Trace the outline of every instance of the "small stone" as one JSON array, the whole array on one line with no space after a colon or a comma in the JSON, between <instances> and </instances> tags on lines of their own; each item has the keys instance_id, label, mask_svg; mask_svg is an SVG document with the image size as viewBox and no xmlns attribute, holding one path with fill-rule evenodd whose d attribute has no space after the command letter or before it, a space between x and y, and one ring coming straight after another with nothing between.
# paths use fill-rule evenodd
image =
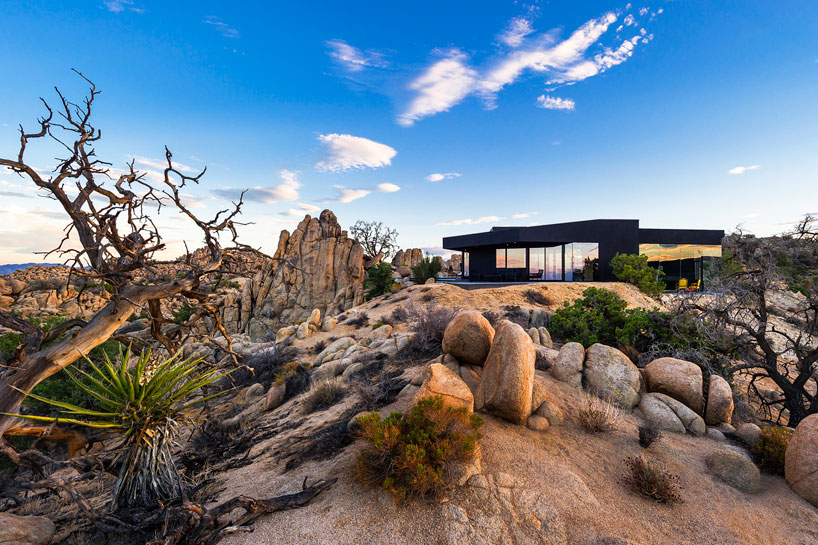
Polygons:
<instances>
[{"instance_id":1,"label":"small stone","mask_svg":"<svg viewBox=\"0 0 818 545\"><path fill-rule=\"evenodd\" d=\"M715 427L708 427L707 429L706 436L711 439L717 441L721 442L726 441L725 435Z\"/></svg>"},{"instance_id":2,"label":"small stone","mask_svg":"<svg viewBox=\"0 0 818 545\"><path fill-rule=\"evenodd\" d=\"M551 369L551 372L555 379L568 383L578 388L582 387L582 374L583 364L585 357L585 350L581 343L569 342L562 346L560 350L556 361Z\"/></svg>"},{"instance_id":3,"label":"small stone","mask_svg":"<svg viewBox=\"0 0 818 545\"><path fill-rule=\"evenodd\" d=\"M263 408L264 411L273 410L279 407L283 402L286 395L286 383L279 384L273 384L266 393Z\"/></svg>"},{"instance_id":4,"label":"small stone","mask_svg":"<svg viewBox=\"0 0 818 545\"><path fill-rule=\"evenodd\" d=\"M259 383L253 383L248 389L245 394L245 401L250 402L255 401L256 399L261 397L265 394L263 385Z\"/></svg>"},{"instance_id":5,"label":"small stone","mask_svg":"<svg viewBox=\"0 0 818 545\"><path fill-rule=\"evenodd\" d=\"M489 489L490 485L487 478L482 474L476 474L469 478L466 484L471 487L483 489Z\"/></svg>"},{"instance_id":6,"label":"small stone","mask_svg":"<svg viewBox=\"0 0 818 545\"><path fill-rule=\"evenodd\" d=\"M529 416L527 420L527 427L533 430L542 432L547 431L550 426L549 421L544 417L534 414Z\"/></svg>"},{"instance_id":7,"label":"small stone","mask_svg":"<svg viewBox=\"0 0 818 545\"><path fill-rule=\"evenodd\" d=\"M762 432L760 427L752 423L744 423L737 428L735 432L736 437L749 447L753 447L760 441Z\"/></svg>"},{"instance_id":8,"label":"small stone","mask_svg":"<svg viewBox=\"0 0 818 545\"><path fill-rule=\"evenodd\" d=\"M550 349L554 348L553 342L550 333L546 327L540 326L538 329L540 340L540 344L545 347Z\"/></svg>"},{"instance_id":9,"label":"small stone","mask_svg":"<svg viewBox=\"0 0 818 545\"><path fill-rule=\"evenodd\" d=\"M56 531L55 526L51 520L42 516L21 516L6 512L0 512L0 544L7 545L45 545L49 544Z\"/></svg>"},{"instance_id":10,"label":"small stone","mask_svg":"<svg viewBox=\"0 0 818 545\"><path fill-rule=\"evenodd\" d=\"M563 422L563 414L560 408L547 399L538 407L536 414L548 420L550 426L560 426Z\"/></svg>"}]
</instances>

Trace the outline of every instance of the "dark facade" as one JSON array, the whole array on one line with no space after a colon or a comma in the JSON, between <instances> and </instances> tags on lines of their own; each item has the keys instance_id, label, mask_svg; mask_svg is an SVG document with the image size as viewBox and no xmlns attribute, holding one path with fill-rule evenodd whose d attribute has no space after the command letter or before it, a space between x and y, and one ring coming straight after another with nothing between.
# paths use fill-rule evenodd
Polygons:
<instances>
[{"instance_id":1,"label":"dark facade","mask_svg":"<svg viewBox=\"0 0 818 545\"><path fill-rule=\"evenodd\" d=\"M610 266L611 259L618 253L648 255L649 263L665 273L664 279L669 288L697 282L701 285L708 265L721 256L721 242L725 232L718 230L664 229L641 229L638 220L601 219L526 227L493 227L491 231L443 238L443 248L463 253L464 278L474 281L615 281Z\"/></svg>"}]
</instances>

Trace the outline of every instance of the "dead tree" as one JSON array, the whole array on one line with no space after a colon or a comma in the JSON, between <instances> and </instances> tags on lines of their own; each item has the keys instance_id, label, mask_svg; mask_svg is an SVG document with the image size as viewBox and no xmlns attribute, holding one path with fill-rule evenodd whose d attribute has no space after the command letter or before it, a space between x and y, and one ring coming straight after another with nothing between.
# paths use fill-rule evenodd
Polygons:
<instances>
[{"instance_id":1,"label":"dead tree","mask_svg":"<svg viewBox=\"0 0 818 545\"><path fill-rule=\"evenodd\" d=\"M199 219L183 201L183 191L200 180L206 169L194 176L187 175L174 164L171 152L165 147L165 163L162 182L152 183L129 162L124 170L113 169L110 164L97 158L94 147L103 134L91 124L92 107L100 92L91 81L75 70L90 86L89 94L81 104L70 102L56 88L59 104L54 109L42 98L47 114L38 119L39 129L28 133L20 125L20 146L15 158L0 158L0 164L33 183L48 197L57 201L70 220L60 245L46 254L58 254L70 270L69 278L79 276L113 286L110 301L89 320L71 320L45 335L40 328L5 311L0 311L0 324L25 335L15 360L0 376L0 413L14 413L26 394L41 381L68 366L114 335L133 313L148 309L153 337L170 352L176 352L184 340L184 334L177 329L170 332L161 311L161 300L182 296L199 301L200 315L212 318L210 341L232 355L231 338L223 327L211 294L199 289L207 275L219 274L243 252L256 251L237 242L237 218L242 206L242 198L209 220ZM166 245L153 218L164 206L181 214L201 230L205 250L194 256L188 255L175 279L169 280L158 273L156 256ZM65 150L66 158L59 161L49 177L27 163L26 153L30 144L41 139L50 139ZM13 417L0 415L0 437L14 421ZM229 248L222 247L219 237L231 240ZM213 338L218 331L224 338L220 345ZM45 343L57 340L45 348Z\"/></svg>"},{"instance_id":2,"label":"dead tree","mask_svg":"<svg viewBox=\"0 0 818 545\"><path fill-rule=\"evenodd\" d=\"M781 236L758 238L739 231L724 239L725 255L719 271L709 286L712 293L694 295L684 300L683 309L692 309L734 336L741 360L728 371L749 375L748 395L762 407L765 419L774 423L786 423L793 428L807 416L818 413L818 275L818 234L814 218L807 215L794 231ZM759 385L767 379L771 380L781 392L778 397L763 396ZM789 308L782 308L783 297L790 301ZM783 408L787 410L789 418L784 418Z\"/></svg>"},{"instance_id":3,"label":"dead tree","mask_svg":"<svg viewBox=\"0 0 818 545\"><path fill-rule=\"evenodd\" d=\"M397 239L398 233L396 229L391 229L380 222L367 222L359 219L349 230L351 237L358 241L362 246L366 254L375 262L388 258L397 250Z\"/></svg>"}]
</instances>

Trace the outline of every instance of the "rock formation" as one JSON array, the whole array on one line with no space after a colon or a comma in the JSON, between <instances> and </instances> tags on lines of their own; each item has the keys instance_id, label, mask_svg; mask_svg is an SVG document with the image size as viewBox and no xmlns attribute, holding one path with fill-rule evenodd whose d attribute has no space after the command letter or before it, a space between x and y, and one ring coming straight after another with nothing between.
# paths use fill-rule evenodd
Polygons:
<instances>
[{"instance_id":1,"label":"rock formation","mask_svg":"<svg viewBox=\"0 0 818 545\"><path fill-rule=\"evenodd\" d=\"M293 324L310 316L315 308L324 316L331 316L361 303L364 298L363 284L365 276L363 248L357 241L350 239L337 222L336 216L330 210L324 210L317 219L306 215L291 235L286 229L281 232L277 249L269 266L259 271L243 285L241 292L227 296L223 306L223 320L228 331L246 333L255 339L263 338L268 331Z\"/></svg>"},{"instance_id":2,"label":"rock formation","mask_svg":"<svg viewBox=\"0 0 818 545\"><path fill-rule=\"evenodd\" d=\"M818 507L818 454L818 414L813 414L801 421L793 434L786 452L785 461L785 476L788 483L793 490L803 498Z\"/></svg>"},{"instance_id":3,"label":"rock formation","mask_svg":"<svg viewBox=\"0 0 818 545\"><path fill-rule=\"evenodd\" d=\"M423 251L418 248L412 248L414 249L399 250L392 259L392 265L398 267L403 266L414 267L423 260Z\"/></svg>"}]
</instances>

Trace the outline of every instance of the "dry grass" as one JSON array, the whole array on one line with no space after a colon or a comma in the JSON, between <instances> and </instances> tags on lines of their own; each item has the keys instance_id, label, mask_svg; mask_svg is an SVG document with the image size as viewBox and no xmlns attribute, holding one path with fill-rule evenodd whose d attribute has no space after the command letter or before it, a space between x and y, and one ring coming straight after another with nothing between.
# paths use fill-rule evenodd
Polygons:
<instances>
[{"instance_id":1,"label":"dry grass","mask_svg":"<svg viewBox=\"0 0 818 545\"><path fill-rule=\"evenodd\" d=\"M642 495L661 503L682 503L683 501L680 495L681 488L679 476L671 473L659 462L645 456L628 457L625 461L628 471L622 482Z\"/></svg>"},{"instance_id":2,"label":"dry grass","mask_svg":"<svg viewBox=\"0 0 818 545\"><path fill-rule=\"evenodd\" d=\"M615 429L621 419L621 413L618 408L608 402L593 395L585 393L582 405L579 411L579 423L585 430L591 433L609 432Z\"/></svg>"},{"instance_id":3,"label":"dry grass","mask_svg":"<svg viewBox=\"0 0 818 545\"><path fill-rule=\"evenodd\" d=\"M651 421L647 421L639 426L638 430L639 436L639 443L641 447L648 448L653 443L661 437L661 430L656 424Z\"/></svg>"},{"instance_id":4,"label":"dry grass","mask_svg":"<svg viewBox=\"0 0 818 545\"><path fill-rule=\"evenodd\" d=\"M334 378L314 382L306 394L302 402L302 407L306 413L310 413L328 408L344 397L346 390L346 386L340 378Z\"/></svg>"}]
</instances>

